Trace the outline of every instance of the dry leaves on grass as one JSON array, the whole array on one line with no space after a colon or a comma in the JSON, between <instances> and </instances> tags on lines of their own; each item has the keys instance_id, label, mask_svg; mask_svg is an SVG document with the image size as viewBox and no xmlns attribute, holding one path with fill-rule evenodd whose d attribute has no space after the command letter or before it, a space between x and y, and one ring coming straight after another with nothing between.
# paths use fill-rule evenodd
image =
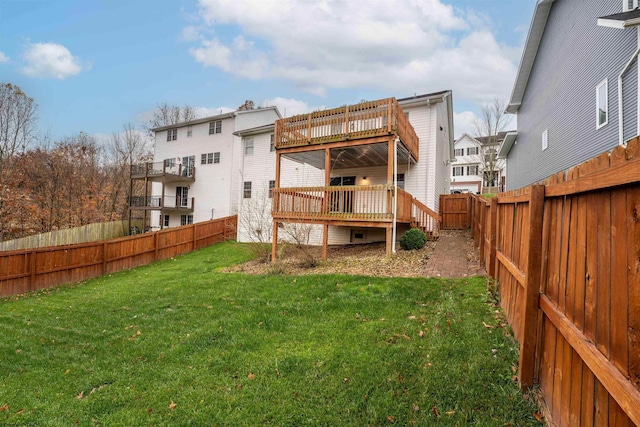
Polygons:
<instances>
[{"instance_id":1,"label":"dry leaves on grass","mask_svg":"<svg viewBox=\"0 0 640 427\"><path fill-rule=\"evenodd\" d=\"M329 247L327 261L318 263L315 267L306 267L304 260L306 254L301 250L291 246L286 249L276 265L279 273L291 275L320 274L338 274L361 275L381 277L423 277L427 261L433 252L436 242L430 240L423 249L411 251L398 249L396 254L387 258L384 243L378 243ZM226 269L230 272L241 272L251 274L267 274L273 271L273 267L270 263L259 260L253 260L246 263ZM305 250L319 261L321 257L321 247L312 247Z\"/></svg>"}]
</instances>

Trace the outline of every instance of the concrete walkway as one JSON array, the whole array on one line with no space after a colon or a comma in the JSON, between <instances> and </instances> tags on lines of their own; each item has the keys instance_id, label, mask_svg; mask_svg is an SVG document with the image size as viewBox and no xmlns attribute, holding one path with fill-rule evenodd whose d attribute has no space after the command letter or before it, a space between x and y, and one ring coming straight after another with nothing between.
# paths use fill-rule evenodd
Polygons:
<instances>
[{"instance_id":1,"label":"concrete walkway","mask_svg":"<svg viewBox=\"0 0 640 427\"><path fill-rule=\"evenodd\" d=\"M486 274L485 270L479 265L478 252L473 245L473 241L470 230L442 230L433 253L429 259L425 268L425 277L459 278Z\"/></svg>"}]
</instances>

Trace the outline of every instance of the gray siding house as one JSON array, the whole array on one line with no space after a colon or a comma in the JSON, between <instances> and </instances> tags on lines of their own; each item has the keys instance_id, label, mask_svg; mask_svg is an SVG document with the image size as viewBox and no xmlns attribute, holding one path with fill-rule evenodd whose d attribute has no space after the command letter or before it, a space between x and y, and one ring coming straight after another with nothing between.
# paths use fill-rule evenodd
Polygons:
<instances>
[{"instance_id":1,"label":"gray siding house","mask_svg":"<svg viewBox=\"0 0 640 427\"><path fill-rule=\"evenodd\" d=\"M638 60L640 33L635 23L640 15L637 0L539 0L536 6L510 101L506 111L517 115L517 132L508 136L501 145L499 155L507 158L507 190L515 189L543 180L551 175L612 149L640 133L638 81L639 77Z\"/></svg>"}]
</instances>

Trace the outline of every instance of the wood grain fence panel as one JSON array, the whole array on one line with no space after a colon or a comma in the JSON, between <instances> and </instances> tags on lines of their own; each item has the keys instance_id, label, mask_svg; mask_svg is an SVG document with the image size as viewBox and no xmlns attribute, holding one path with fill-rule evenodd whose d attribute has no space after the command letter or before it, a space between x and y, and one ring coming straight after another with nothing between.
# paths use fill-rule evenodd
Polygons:
<instances>
[{"instance_id":1,"label":"wood grain fence panel","mask_svg":"<svg viewBox=\"0 0 640 427\"><path fill-rule=\"evenodd\" d=\"M8 296L37 290L65 283L81 281L90 278L151 263L157 259L158 245L165 245L163 255L168 257L189 252L195 247L201 247L205 244L234 238L237 227L237 216L204 222L202 229L191 226L180 227L156 233L138 235L106 241L63 246L4 252L0 252L0 296Z\"/></svg>"},{"instance_id":2,"label":"wood grain fence panel","mask_svg":"<svg viewBox=\"0 0 640 427\"><path fill-rule=\"evenodd\" d=\"M628 312L628 355L629 359L628 364L628 373L631 383L640 391L640 188L636 187L627 190L627 246L628 250L627 257L628 262L627 266Z\"/></svg>"}]
</instances>

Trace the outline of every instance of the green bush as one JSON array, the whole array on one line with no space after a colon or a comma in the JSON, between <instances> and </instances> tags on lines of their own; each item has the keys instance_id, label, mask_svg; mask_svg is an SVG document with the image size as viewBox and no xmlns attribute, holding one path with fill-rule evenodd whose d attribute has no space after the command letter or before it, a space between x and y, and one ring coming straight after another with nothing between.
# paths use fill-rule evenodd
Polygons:
<instances>
[{"instance_id":1,"label":"green bush","mask_svg":"<svg viewBox=\"0 0 640 427\"><path fill-rule=\"evenodd\" d=\"M424 247L427 239L425 234L421 229L413 228L404 233L399 242L402 249L407 250L413 250L420 249Z\"/></svg>"}]
</instances>

